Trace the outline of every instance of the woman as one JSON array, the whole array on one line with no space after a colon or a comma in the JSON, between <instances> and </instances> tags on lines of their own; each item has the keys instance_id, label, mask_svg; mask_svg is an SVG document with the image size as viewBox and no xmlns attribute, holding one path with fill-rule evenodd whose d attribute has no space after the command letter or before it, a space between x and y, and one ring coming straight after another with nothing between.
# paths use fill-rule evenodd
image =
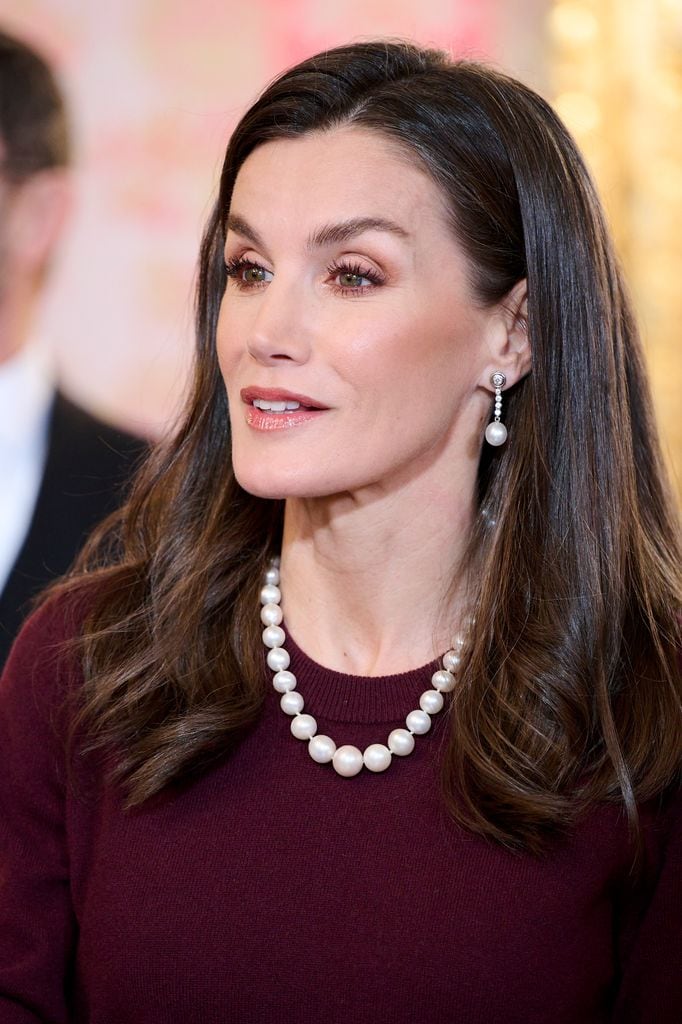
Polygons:
<instances>
[{"instance_id":1,"label":"woman","mask_svg":"<svg viewBox=\"0 0 682 1024\"><path fill-rule=\"evenodd\" d=\"M673 1022L680 1015L680 683L676 533L660 464L634 323L591 181L568 133L542 98L497 72L402 43L346 46L307 60L273 82L233 134L202 249L195 386L178 435L154 455L122 516L92 541L78 569L30 621L14 650L3 684L4 897L0 914L0 1021L280 1021Z\"/></svg>"}]
</instances>

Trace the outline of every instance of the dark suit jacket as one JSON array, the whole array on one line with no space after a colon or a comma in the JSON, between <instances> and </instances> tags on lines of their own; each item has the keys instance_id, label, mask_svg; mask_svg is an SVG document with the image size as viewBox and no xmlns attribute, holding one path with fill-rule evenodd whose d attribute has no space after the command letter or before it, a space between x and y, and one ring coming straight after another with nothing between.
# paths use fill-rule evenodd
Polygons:
<instances>
[{"instance_id":1,"label":"dark suit jacket","mask_svg":"<svg viewBox=\"0 0 682 1024\"><path fill-rule=\"evenodd\" d=\"M67 571L92 528L120 503L132 471L145 450L145 443L99 421L57 391L50 416L47 453L43 476L32 518L26 537L0 597L0 670L24 617L30 609L31 599L49 582Z\"/></svg>"}]
</instances>

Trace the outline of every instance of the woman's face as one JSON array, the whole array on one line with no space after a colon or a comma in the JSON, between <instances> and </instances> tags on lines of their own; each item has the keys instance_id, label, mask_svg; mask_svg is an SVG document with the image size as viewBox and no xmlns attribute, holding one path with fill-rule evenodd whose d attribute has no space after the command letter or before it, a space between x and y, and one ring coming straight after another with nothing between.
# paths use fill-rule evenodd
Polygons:
<instances>
[{"instance_id":1,"label":"woman's face","mask_svg":"<svg viewBox=\"0 0 682 1024\"><path fill-rule=\"evenodd\" d=\"M218 356L229 399L235 474L243 489L265 498L319 497L376 488L391 489L425 474L439 486L452 487L465 473L472 480L491 400L484 386L491 371L488 337L495 317L475 304L467 277L467 262L448 224L440 192L428 176L379 135L369 130L345 127L296 139L272 141L257 148L242 165L233 190L225 252L229 278L221 307L217 333Z\"/></svg>"}]
</instances>

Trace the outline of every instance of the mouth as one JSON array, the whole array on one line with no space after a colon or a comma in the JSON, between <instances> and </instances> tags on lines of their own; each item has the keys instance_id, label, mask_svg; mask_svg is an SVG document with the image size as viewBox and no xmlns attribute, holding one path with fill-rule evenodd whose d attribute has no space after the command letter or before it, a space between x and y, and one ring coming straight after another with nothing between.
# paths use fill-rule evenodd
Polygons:
<instances>
[{"instance_id":1,"label":"mouth","mask_svg":"<svg viewBox=\"0 0 682 1024\"><path fill-rule=\"evenodd\" d=\"M321 411L328 408L321 403L307 396L282 389L249 387L241 389L240 396L244 403L264 412L269 412L277 415L295 411L301 409L313 411Z\"/></svg>"},{"instance_id":2,"label":"mouth","mask_svg":"<svg viewBox=\"0 0 682 1024\"><path fill-rule=\"evenodd\" d=\"M247 424L258 430L268 430L280 426L295 426L311 420L329 408L310 397L280 389L249 387L241 390L240 395L243 403L247 406L246 413Z\"/></svg>"},{"instance_id":3,"label":"mouth","mask_svg":"<svg viewBox=\"0 0 682 1024\"><path fill-rule=\"evenodd\" d=\"M294 400L271 401L256 398L251 402L252 406L265 412L280 414L297 410L301 408L312 408Z\"/></svg>"}]
</instances>

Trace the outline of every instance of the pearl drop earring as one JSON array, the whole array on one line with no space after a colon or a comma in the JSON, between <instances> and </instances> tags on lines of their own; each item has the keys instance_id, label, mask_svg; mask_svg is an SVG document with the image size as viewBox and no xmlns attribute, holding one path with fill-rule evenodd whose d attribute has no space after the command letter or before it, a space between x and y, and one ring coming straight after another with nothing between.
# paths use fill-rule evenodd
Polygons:
<instances>
[{"instance_id":1,"label":"pearl drop earring","mask_svg":"<svg viewBox=\"0 0 682 1024\"><path fill-rule=\"evenodd\" d=\"M495 391L494 420L487 427L485 433L485 438L490 445L496 447L504 444L507 438L507 430L505 426L501 421L502 403L502 389L506 383L506 376L502 373L498 371L492 374L490 378L490 383L494 387Z\"/></svg>"}]
</instances>

